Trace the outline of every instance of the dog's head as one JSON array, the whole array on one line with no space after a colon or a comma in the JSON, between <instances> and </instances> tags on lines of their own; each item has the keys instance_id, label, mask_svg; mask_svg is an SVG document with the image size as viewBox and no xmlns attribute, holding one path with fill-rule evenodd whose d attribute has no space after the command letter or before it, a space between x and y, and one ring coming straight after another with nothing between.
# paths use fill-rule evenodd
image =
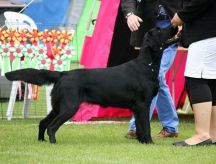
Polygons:
<instances>
[{"instance_id":1,"label":"dog's head","mask_svg":"<svg viewBox=\"0 0 216 164\"><path fill-rule=\"evenodd\" d=\"M157 51L161 51L166 48L170 45L178 41L178 38L175 37L178 31L178 28L176 27L173 27L165 29L158 28L154 28L148 31L144 37L144 39L143 46L147 46L146 45L152 49L150 50Z\"/></svg>"}]
</instances>

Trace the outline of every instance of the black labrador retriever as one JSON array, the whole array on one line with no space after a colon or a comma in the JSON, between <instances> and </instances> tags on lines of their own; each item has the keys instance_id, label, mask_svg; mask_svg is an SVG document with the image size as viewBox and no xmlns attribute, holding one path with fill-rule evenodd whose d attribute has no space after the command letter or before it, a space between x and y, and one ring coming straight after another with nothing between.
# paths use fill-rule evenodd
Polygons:
<instances>
[{"instance_id":1,"label":"black labrador retriever","mask_svg":"<svg viewBox=\"0 0 216 164\"><path fill-rule=\"evenodd\" d=\"M135 114L138 140L142 143L153 143L151 135L149 116L149 110L151 101L158 91L159 83L157 78L158 76L163 49L173 43L168 41L171 38L178 32L176 28L165 29L153 28L144 36L144 41L139 56L135 59L121 65L109 68L101 69L80 69L69 71L64 71L62 72L45 70L29 69L23 69L7 73L6 74L7 79L12 81L19 80L38 85L41 85L55 83L51 93L52 103L52 110L45 118L40 121L38 139L44 142L44 137L46 128L50 143L56 143L55 135L60 126L74 115L82 102L86 102L100 105L104 107L113 106L113 107L128 108Z\"/></svg>"}]
</instances>

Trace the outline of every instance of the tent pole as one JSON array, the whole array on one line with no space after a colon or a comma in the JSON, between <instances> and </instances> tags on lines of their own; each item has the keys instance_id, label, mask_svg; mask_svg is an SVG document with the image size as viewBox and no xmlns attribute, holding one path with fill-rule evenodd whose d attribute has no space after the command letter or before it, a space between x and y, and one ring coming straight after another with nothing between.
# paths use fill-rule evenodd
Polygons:
<instances>
[{"instance_id":1,"label":"tent pole","mask_svg":"<svg viewBox=\"0 0 216 164\"><path fill-rule=\"evenodd\" d=\"M34 2L34 0L31 0L25 7L18 12L19 13L23 12L30 4Z\"/></svg>"}]
</instances>

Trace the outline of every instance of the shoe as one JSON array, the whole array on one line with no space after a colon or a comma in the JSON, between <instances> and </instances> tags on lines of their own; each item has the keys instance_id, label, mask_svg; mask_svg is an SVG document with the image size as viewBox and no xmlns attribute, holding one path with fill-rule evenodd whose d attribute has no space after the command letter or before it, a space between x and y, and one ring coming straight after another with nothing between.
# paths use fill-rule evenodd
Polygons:
<instances>
[{"instance_id":1,"label":"shoe","mask_svg":"<svg viewBox=\"0 0 216 164\"><path fill-rule=\"evenodd\" d=\"M137 138L136 131L131 130L129 131L128 132L125 136L125 138L130 139L136 139Z\"/></svg>"},{"instance_id":2,"label":"shoe","mask_svg":"<svg viewBox=\"0 0 216 164\"><path fill-rule=\"evenodd\" d=\"M212 139L208 139L204 141L194 145L190 145L188 144L184 141L176 142L172 144L175 146L209 146L213 144L211 140Z\"/></svg>"},{"instance_id":3,"label":"shoe","mask_svg":"<svg viewBox=\"0 0 216 164\"><path fill-rule=\"evenodd\" d=\"M169 131L165 128L163 128L157 136L158 137L178 137L178 133L173 133L167 132Z\"/></svg>"},{"instance_id":4,"label":"shoe","mask_svg":"<svg viewBox=\"0 0 216 164\"><path fill-rule=\"evenodd\" d=\"M212 145L216 145L216 142L212 142Z\"/></svg>"}]
</instances>

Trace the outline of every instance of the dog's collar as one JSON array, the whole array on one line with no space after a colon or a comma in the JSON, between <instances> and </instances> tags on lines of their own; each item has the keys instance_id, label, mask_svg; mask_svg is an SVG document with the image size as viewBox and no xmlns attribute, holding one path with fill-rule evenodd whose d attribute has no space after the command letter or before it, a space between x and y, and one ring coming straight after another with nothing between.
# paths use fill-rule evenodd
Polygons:
<instances>
[{"instance_id":1,"label":"dog's collar","mask_svg":"<svg viewBox=\"0 0 216 164\"><path fill-rule=\"evenodd\" d=\"M162 43L160 47L160 50L162 50L164 46L164 43Z\"/></svg>"},{"instance_id":2,"label":"dog's collar","mask_svg":"<svg viewBox=\"0 0 216 164\"><path fill-rule=\"evenodd\" d=\"M152 72L155 72L155 68L154 70L152 63L153 65L153 62L149 62L151 63L147 64L151 69ZM163 49L164 44L162 43L160 47L160 50L164 50Z\"/></svg>"}]
</instances>

